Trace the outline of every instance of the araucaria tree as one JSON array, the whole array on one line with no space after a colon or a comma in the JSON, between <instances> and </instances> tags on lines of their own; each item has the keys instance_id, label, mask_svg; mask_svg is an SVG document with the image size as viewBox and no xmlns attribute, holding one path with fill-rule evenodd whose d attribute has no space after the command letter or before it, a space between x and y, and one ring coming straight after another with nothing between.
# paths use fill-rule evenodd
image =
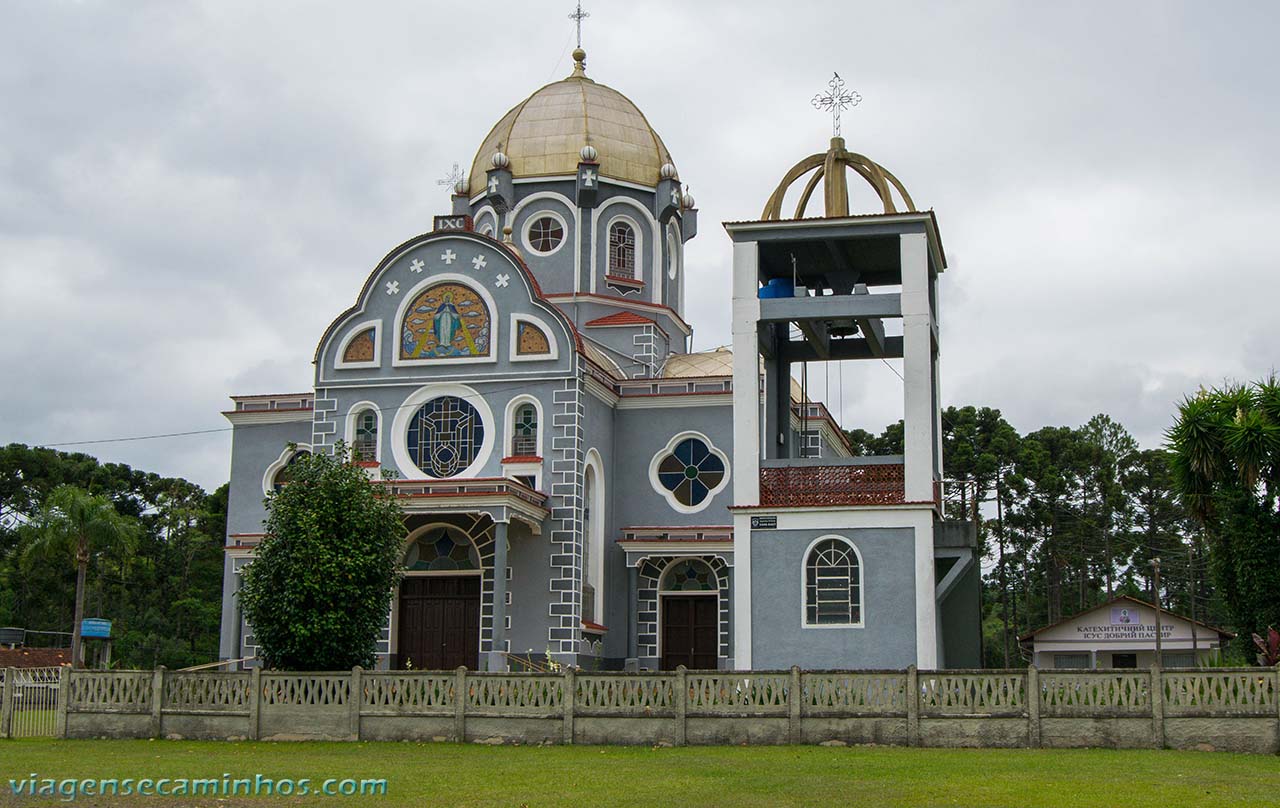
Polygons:
<instances>
[{"instance_id":1,"label":"araucaria tree","mask_svg":"<svg viewBox=\"0 0 1280 808\"><path fill-rule=\"evenodd\" d=\"M1280 494L1280 384L1274 377L1249 385L1235 385L1203 391L1179 404L1178 420L1168 433L1172 478L1182 500L1193 515L1204 524L1211 548L1211 569L1244 645L1251 634L1264 632L1268 625L1280 625L1280 516L1277 512L1277 498Z\"/></svg>"},{"instance_id":2,"label":"araucaria tree","mask_svg":"<svg viewBox=\"0 0 1280 808\"><path fill-rule=\"evenodd\" d=\"M392 591L398 580L404 531L402 512L394 498L380 486L371 484L363 469L348 461L346 447L339 444L335 457L317 453L297 460L290 468L290 481L267 498L266 534L245 571L239 595L245 618L251 625L265 665L286 670L334 670L373 666L379 633L387 617Z\"/></svg>"}]
</instances>

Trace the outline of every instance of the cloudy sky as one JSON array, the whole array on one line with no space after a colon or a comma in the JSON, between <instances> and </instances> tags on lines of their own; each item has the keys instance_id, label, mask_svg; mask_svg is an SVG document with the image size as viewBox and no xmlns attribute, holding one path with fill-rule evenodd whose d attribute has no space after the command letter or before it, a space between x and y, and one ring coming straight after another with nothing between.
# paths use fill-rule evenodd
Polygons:
<instances>
[{"instance_id":1,"label":"cloudy sky","mask_svg":"<svg viewBox=\"0 0 1280 808\"><path fill-rule=\"evenodd\" d=\"M919 207L936 209L951 266L942 283L943 399L999 407L1018 429L1083 422L1096 412L1110 412L1147 445L1156 445L1178 398L1200 385L1267 374L1280 354L1277 259L1268 234L1280 217L1280 107L1274 42L1280 6L1194 3L1030 3L632 2L593 0L584 31L589 75L630 95L666 141L700 208L701 233L687 249L689 313L699 350L728 342L730 247L719 221L756 217L778 178L800 157L825 148L830 123L808 103L836 70L865 98L844 120L848 145L887 166L905 182ZM569 74L572 36L568 2L123 2L7 1L0 13L0 442L57 443L223 428L228 395L308 390L315 342L389 248L426 229L449 200L437 181L456 162L467 165L493 122L539 85ZM229 435L224 433L79 447L98 456L216 486L229 474ZM870 365L844 378L844 425L879 429L902 410L891 370Z\"/></svg>"}]
</instances>

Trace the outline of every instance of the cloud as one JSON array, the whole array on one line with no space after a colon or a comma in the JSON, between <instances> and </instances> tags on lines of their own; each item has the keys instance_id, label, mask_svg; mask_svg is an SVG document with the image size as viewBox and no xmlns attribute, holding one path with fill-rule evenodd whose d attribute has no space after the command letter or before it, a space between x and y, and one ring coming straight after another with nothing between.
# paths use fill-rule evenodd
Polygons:
<instances>
[{"instance_id":1,"label":"cloud","mask_svg":"<svg viewBox=\"0 0 1280 808\"><path fill-rule=\"evenodd\" d=\"M1272 312L1280 285L1266 238L1277 211L1279 111L1272 100L1274 5L1237 5L1229 16L1202 4L1034 5L864 4L832 26L828 2L653 3L594 7L585 29L589 74L629 94L663 136L700 205L701 231L687 252L687 298L698 349L728 342L729 243L717 222L756 217L778 178L801 156L825 149L829 120L808 105L835 69L865 98L844 120L849 146L885 164L905 182L920 206L937 210L951 264L942 285L943 392L946 403L998 405L1024 430L1111 413L1148 445L1158 440L1178 397L1203 383L1259 376L1274 369L1280 344ZM49 442L221 427L228 394L308 388L315 341L333 316L348 306L378 258L449 207L438 180L454 161L466 165L494 120L539 85L567 74L573 27L555 4L271 4L228 2L87 2L5 3L0 18L0 360L5 440ZM219 435L91 447L100 456L217 486L227 476L229 440ZM901 412L896 376L877 364L846 374L845 422L875 430Z\"/></svg>"}]
</instances>

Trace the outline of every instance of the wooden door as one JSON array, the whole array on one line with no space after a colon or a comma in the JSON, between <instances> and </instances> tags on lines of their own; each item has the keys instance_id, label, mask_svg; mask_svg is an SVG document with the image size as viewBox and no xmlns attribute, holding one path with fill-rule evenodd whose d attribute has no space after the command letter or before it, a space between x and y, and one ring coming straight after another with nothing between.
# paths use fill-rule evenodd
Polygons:
<instances>
[{"instance_id":1,"label":"wooden door","mask_svg":"<svg viewBox=\"0 0 1280 808\"><path fill-rule=\"evenodd\" d=\"M717 669L718 599L715 595L662 596L662 669L671 670L682 664L688 669L705 670Z\"/></svg>"},{"instance_id":2,"label":"wooden door","mask_svg":"<svg viewBox=\"0 0 1280 808\"><path fill-rule=\"evenodd\" d=\"M473 670L478 668L479 649L481 576L422 577L406 577L401 584L398 637L399 649L397 667L403 669L411 664L413 669L449 670L463 665Z\"/></svg>"}]
</instances>

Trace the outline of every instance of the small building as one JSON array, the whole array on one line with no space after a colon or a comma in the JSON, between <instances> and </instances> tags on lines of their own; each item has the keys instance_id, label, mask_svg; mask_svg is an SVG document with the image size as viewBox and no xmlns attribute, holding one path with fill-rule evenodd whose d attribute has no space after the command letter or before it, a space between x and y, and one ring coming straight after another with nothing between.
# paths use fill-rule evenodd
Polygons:
<instances>
[{"instance_id":1,"label":"small building","mask_svg":"<svg viewBox=\"0 0 1280 808\"><path fill-rule=\"evenodd\" d=\"M1157 609L1153 604L1126 595L1115 598L1085 611L1021 636L1022 647L1031 654L1032 664L1040 668L1145 668L1155 664ZM1163 667L1195 667L1206 663L1211 653L1217 651L1236 635L1223 630L1162 609L1159 614L1161 663Z\"/></svg>"},{"instance_id":2,"label":"small building","mask_svg":"<svg viewBox=\"0 0 1280 808\"><path fill-rule=\"evenodd\" d=\"M71 662L69 649L17 647L12 648L0 647L0 669L10 668L23 669L68 666Z\"/></svg>"}]
</instances>

